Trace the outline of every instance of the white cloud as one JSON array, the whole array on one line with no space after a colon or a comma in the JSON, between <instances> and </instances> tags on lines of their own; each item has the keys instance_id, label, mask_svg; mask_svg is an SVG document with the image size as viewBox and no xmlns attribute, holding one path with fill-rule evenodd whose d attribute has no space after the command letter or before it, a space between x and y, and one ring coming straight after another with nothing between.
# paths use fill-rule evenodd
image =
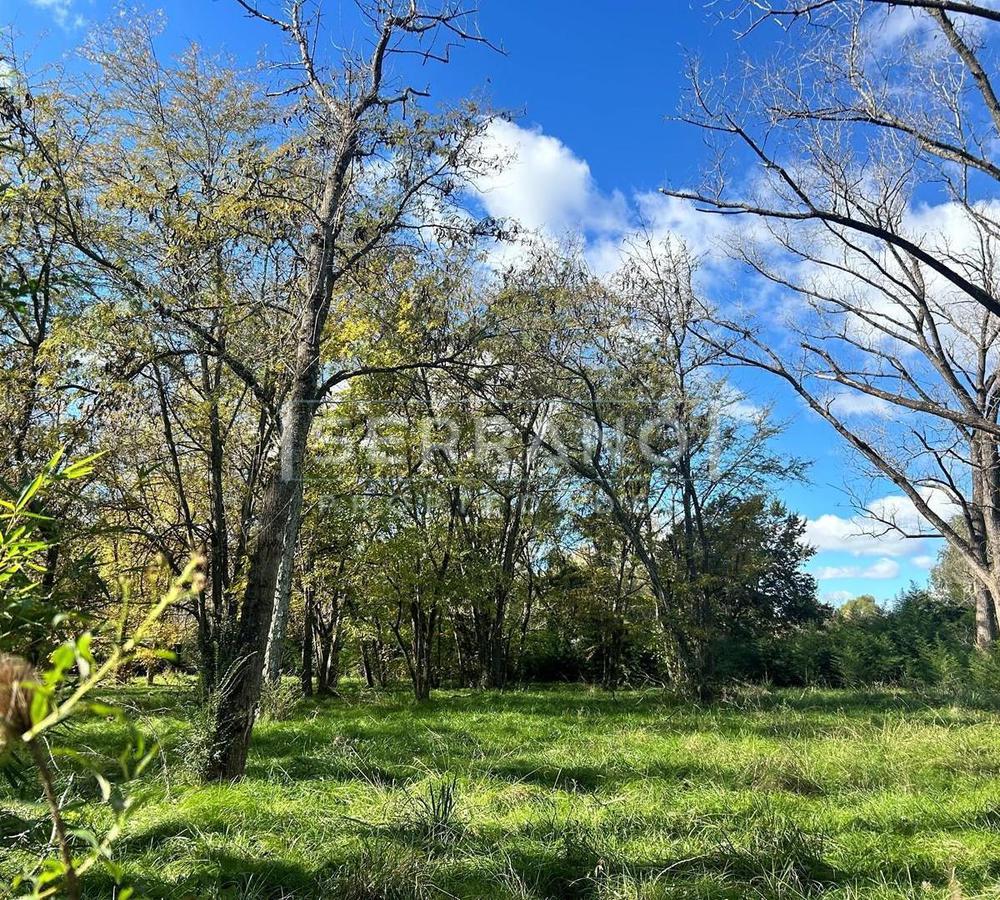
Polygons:
<instances>
[{"instance_id":1,"label":"white cloud","mask_svg":"<svg viewBox=\"0 0 1000 900\"><path fill-rule=\"evenodd\" d=\"M902 495L889 495L873 502L868 507L873 517L879 521L890 523L900 530L908 534L921 534L933 537L934 532L918 511L912 500ZM945 491L933 488L923 487L918 488L918 492L933 514L946 520L950 519L958 513L958 507Z\"/></svg>"},{"instance_id":2,"label":"white cloud","mask_svg":"<svg viewBox=\"0 0 1000 900\"><path fill-rule=\"evenodd\" d=\"M899 563L889 557L884 557L865 567L857 566L829 566L819 569L816 573L816 578L823 581L847 578L859 578L883 580L896 578L900 571Z\"/></svg>"},{"instance_id":3,"label":"white cloud","mask_svg":"<svg viewBox=\"0 0 1000 900\"><path fill-rule=\"evenodd\" d=\"M902 495L888 495L868 505L869 515L857 515L849 518L827 513L807 522L804 540L821 551L842 551L858 556L899 557L923 549L923 542L903 535L919 534L933 537L934 533L925 522L910 499ZM934 513L948 519L956 512L954 504L943 492L930 489L920 489Z\"/></svg>"},{"instance_id":4,"label":"white cloud","mask_svg":"<svg viewBox=\"0 0 1000 900\"><path fill-rule=\"evenodd\" d=\"M857 577L858 573L858 566L826 566L821 568L815 573L815 577L820 580L831 580L843 578Z\"/></svg>"},{"instance_id":5,"label":"white cloud","mask_svg":"<svg viewBox=\"0 0 1000 900\"><path fill-rule=\"evenodd\" d=\"M872 50L877 54L899 54L901 45L914 46L925 52L943 52L946 46L945 39L933 18L922 10L889 6L884 9L879 9L867 25ZM983 17L951 13L953 19L967 39L975 39L988 25ZM998 5L996 0L981 0L982 5L996 9Z\"/></svg>"},{"instance_id":6,"label":"white cloud","mask_svg":"<svg viewBox=\"0 0 1000 900\"><path fill-rule=\"evenodd\" d=\"M899 415L899 408L881 398L850 389L844 389L834 393L830 399L830 408L835 414L844 418L873 416L875 417L888 418Z\"/></svg>"},{"instance_id":7,"label":"white cloud","mask_svg":"<svg viewBox=\"0 0 1000 900\"><path fill-rule=\"evenodd\" d=\"M855 595L851 592L846 590L837 590L823 593L822 600L827 603L837 606L841 605L852 599Z\"/></svg>"},{"instance_id":8,"label":"white cloud","mask_svg":"<svg viewBox=\"0 0 1000 900\"><path fill-rule=\"evenodd\" d=\"M823 226L771 222L775 235L749 230L741 235L777 277L815 293L814 298L786 292L788 316L797 326L818 335L832 336L842 330L863 346L880 349L891 347L901 358L921 355L913 347L888 335L894 327L904 333L912 331L911 306L905 294L892 287L892 276L906 282L910 277L881 241L860 235L851 236L857 250L846 250L840 239ZM916 202L902 210L901 233L975 283L993 284L1000 276L1000 244L996 227L1000 219L1000 200L976 201L973 211L956 202L933 203ZM962 331L976 328L986 313L977 303L941 275L923 266L921 271L931 308L937 313L938 327L947 351L956 354L960 363L966 363L971 343ZM883 189L874 177L859 171L859 192L873 199ZM857 399L851 412L858 415L884 415L888 408L872 398L862 410ZM859 313L846 313L838 306L818 298L839 297ZM785 240L805 250L807 259L785 251ZM762 202L781 204L767 185L762 190ZM822 176L806 169L801 176L808 183L822 181ZM869 361L870 375L878 382L878 361ZM831 262L829 267L814 262L820 257ZM882 386L892 388L894 382L882 380ZM765 313L773 318L773 303ZM878 290L878 284L889 286L887 291ZM852 406L846 398L837 403Z\"/></svg>"},{"instance_id":9,"label":"white cloud","mask_svg":"<svg viewBox=\"0 0 1000 900\"><path fill-rule=\"evenodd\" d=\"M567 232L591 234L621 233L627 229L629 220L628 204L620 192L605 194L598 189L588 164L557 138L545 134L538 128L527 129L503 120L495 120L487 128L483 149L487 157L495 159L501 164L499 171L477 178L476 186L481 203L491 216L516 220L525 228L558 238Z\"/></svg>"},{"instance_id":10,"label":"white cloud","mask_svg":"<svg viewBox=\"0 0 1000 900\"><path fill-rule=\"evenodd\" d=\"M883 14L876 16L875 20L869 23L869 33L873 48L878 51L890 50L902 42L910 41L917 36L926 36L932 23L929 17L911 9L890 9Z\"/></svg>"},{"instance_id":11,"label":"white cloud","mask_svg":"<svg viewBox=\"0 0 1000 900\"><path fill-rule=\"evenodd\" d=\"M900 569L899 563L892 559L888 558L882 558L866 568L861 574L861 577L872 579L892 579L898 576Z\"/></svg>"},{"instance_id":12,"label":"white cloud","mask_svg":"<svg viewBox=\"0 0 1000 900\"><path fill-rule=\"evenodd\" d=\"M918 555L912 559L913 565L921 569L930 570L936 564L936 557L929 555Z\"/></svg>"},{"instance_id":13,"label":"white cloud","mask_svg":"<svg viewBox=\"0 0 1000 900\"><path fill-rule=\"evenodd\" d=\"M656 240L670 236L681 240L705 263L698 274L701 279L723 270L729 271L736 265L729 254L736 235L763 228L763 223L747 220L737 221L699 211L694 204L654 191L643 191L627 197L620 191L603 192L593 177L589 164L558 138L544 133L539 127L528 128L503 120L495 120L488 126L480 148L485 160L495 163L495 170L474 178L474 196L490 216L517 221L527 233L514 245L498 248L493 264L507 264L521 257L533 241L566 238L584 239L587 258L596 273L610 273L620 265L628 238L643 228Z\"/></svg>"},{"instance_id":14,"label":"white cloud","mask_svg":"<svg viewBox=\"0 0 1000 900\"><path fill-rule=\"evenodd\" d=\"M644 230L655 242L670 237L681 240L701 262L695 275L699 285L707 290L716 283L732 286L733 271L740 267L731 254L740 237L767 232L766 223L758 219L717 216L700 210L696 204L654 191L640 191L628 196L618 190L604 192L596 182L588 162L555 136L545 134L540 127L525 127L498 118L489 124L481 141L480 152L493 171L474 176L472 195L489 216L519 222L522 231L516 240L497 245L489 254L492 266L498 269L522 261L537 242L553 242L567 237L581 242L587 260L595 273L602 276L620 268L630 238ZM755 297L769 292L757 286Z\"/></svg>"},{"instance_id":15,"label":"white cloud","mask_svg":"<svg viewBox=\"0 0 1000 900\"><path fill-rule=\"evenodd\" d=\"M896 556L904 554L903 538L894 533L887 534L875 533L873 521L863 517L846 518L832 514L824 514L815 519L808 520L804 537L807 543L813 546L819 551L844 551L856 556L867 556L885 554Z\"/></svg>"},{"instance_id":16,"label":"white cloud","mask_svg":"<svg viewBox=\"0 0 1000 900\"><path fill-rule=\"evenodd\" d=\"M744 217L737 224L736 217L719 216L700 211L697 204L657 192L646 192L636 195L638 211L649 229L655 233L672 234L682 239L696 255L712 257L714 261L729 261L729 253L738 229L745 233L748 228L755 228L756 221Z\"/></svg>"},{"instance_id":17,"label":"white cloud","mask_svg":"<svg viewBox=\"0 0 1000 900\"><path fill-rule=\"evenodd\" d=\"M745 398L740 398L729 404L724 407L725 414L738 421L755 422L760 420L767 412L767 407L760 405L754 403Z\"/></svg>"},{"instance_id":18,"label":"white cloud","mask_svg":"<svg viewBox=\"0 0 1000 900\"><path fill-rule=\"evenodd\" d=\"M84 17L74 11L74 0L28 0L32 5L51 14L53 19L58 26L65 29L81 27L85 22Z\"/></svg>"}]
</instances>

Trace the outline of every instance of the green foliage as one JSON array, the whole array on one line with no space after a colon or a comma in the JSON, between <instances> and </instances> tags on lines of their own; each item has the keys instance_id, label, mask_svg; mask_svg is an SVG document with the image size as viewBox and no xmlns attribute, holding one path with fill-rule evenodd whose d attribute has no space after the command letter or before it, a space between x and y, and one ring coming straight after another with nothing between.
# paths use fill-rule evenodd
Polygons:
<instances>
[{"instance_id":1,"label":"green foliage","mask_svg":"<svg viewBox=\"0 0 1000 900\"><path fill-rule=\"evenodd\" d=\"M844 620L872 620L883 614L874 597L869 594L861 594L847 601L837 612L838 617Z\"/></svg>"},{"instance_id":2,"label":"green foliage","mask_svg":"<svg viewBox=\"0 0 1000 900\"><path fill-rule=\"evenodd\" d=\"M821 684L858 688L891 684L914 687L943 689L956 694L969 689L982 695L990 683L991 655L972 651L973 610L966 601L957 602L915 587L904 592L890 609L882 609L868 596L859 597L839 609L828 621L795 630L767 641L761 657L762 675L778 684Z\"/></svg>"},{"instance_id":3,"label":"green foliage","mask_svg":"<svg viewBox=\"0 0 1000 900\"><path fill-rule=\"evenodd\" d=\"M302 698L302 693L300 687L295 681L287 679L280 679L274 683L266 683L263 688L259 705L259 715L262 721L271 721L275 722L286 721L294 716L298 705Z\"/></svg>"},{"instance_id":4,"label":"green foliage","mask_svg":"<svg viewBox=\"0 0 1000 900\"><path fill-rule=\"evenodd\" d=\"M704 540L699 543L701 570L693 579L677 569L668 541L680 540L672 533L661 549L665 570L672 574L671 590L679 595L678 607L700 598L709 610L700 622L688 622L687 630L702 646L712 679L719 683L768 677L770 646L776 641L793 640L808 624L825 621L831 610L817 600L814 579L802 568L813 552L801 540L805 522L777 502L760 495L714 504L704 511ZM651 627L651 607L648 589L641 577L623 575L621 538L598 516L589 516L584 532L592 544L584 551L552 554L546 564L540 608L535 611L535 628L526 637L519 662L519 673L526 681L591 681L613 687L623 684L663 683L669 680L670 652L661 629Z\"/></svg>"},{"instance_id":5,"label":"green foliage","mask_svg":"<svg viewBox=\"0 0 1000 900\"><path fill-rule=\"evenodd\" d=\"M0 496L0 651L22 652L32 635L54 628L62 619L61 612L53 607L52 598L45 593L40 575L45 572L44 558L51 545L52 518L44 513L43 497L62 483L80 479L90 474L95 456L63 465L63 454L61 450L51 458L43 469L11 499ZM65 654L72 651L64 651L61 658L65 662Z\"/></svg>"},{"instance_id":6,"label":"green foliage","mask_svg":"<svg viewBox=\"0 0 1000 900\"><path fill-rule=\"evenodd\" d=\"M994 649L989 652L972 653L966 678L966 685L973 699L991 700L996 701L1000 696L1000 649Z\"/></svg>"}]
</instances>

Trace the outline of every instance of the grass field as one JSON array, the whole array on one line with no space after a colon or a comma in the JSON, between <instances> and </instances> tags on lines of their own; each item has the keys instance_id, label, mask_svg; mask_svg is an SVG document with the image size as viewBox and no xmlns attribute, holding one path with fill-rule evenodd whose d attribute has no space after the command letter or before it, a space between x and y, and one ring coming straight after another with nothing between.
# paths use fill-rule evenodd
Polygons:
<instances>
[{"instance_id":1,"label":"grass field","mask_svg":"<svg viewBox=\"0 0 1000 900\"><path fill-rule=\"evenodd\" d=\"M162 765L139 789L147 798L114 851L141 896L181 898L717 898L777 897L950 898L1000 897L1000 720L994 713L925 703L914 696L824 691L749 693L715 707L699 709L677 703L661 692L608 693L572 687L485 694L441 691L430 704L418 708L402 694L378 695L349 690L342 698L299 703L287 720L259 724L247 779L234 786L199 787L191 770L193 698L187 684L122 689L116 699L164 743ZM18 869L24 860L14 832L41 816L40 807L0 793L3 869ZM81 727L80 740L95 754L115 747L115 728L103 722ZM111 884L90 879L88 896L112 896Z\"/></svg>"}]
</instances>

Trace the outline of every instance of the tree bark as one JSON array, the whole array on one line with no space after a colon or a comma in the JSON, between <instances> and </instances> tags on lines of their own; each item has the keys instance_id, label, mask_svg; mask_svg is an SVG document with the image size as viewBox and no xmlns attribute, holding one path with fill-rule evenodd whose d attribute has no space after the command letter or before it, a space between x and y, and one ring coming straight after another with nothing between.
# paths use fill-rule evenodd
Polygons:
<instances>
[{"instance_id":1,"label":"tree bark","mask_svg":"<svg viewBox=\"0 0 1000 900\"><path fill-rule=\"evenodd\" d=\"M975 587L975 621L976 625L975 644L978 650L989 650L994 644L998 635L998 625L994 609L994 599L988 588L978 582Z\"/></svg>"},{"instance_id":2,"label":"tree bark","mask_svg":"<svg viewBox=\"0 0 1000 900\"><path fill-rule=\"evenodd\" d=\"M298 375L283 409L283 421L278 463L272 470L266 484L260 509L257 539L250 561L235 644L235 658L220 686L210 750L203 773L207 781L225 781L241 777L244 773L249 744L263 681L264 660L270 633L279 573L290 516L303 473L306 442L315 412L315 395L318 365L318 347L315 342L320 330L316 317L306 315L303 324L307 337L298 354Z\"/></svg>"},{"instance_id":3,"label":"tree bark","mask_svg":"<svg viewBox=\"0 0 1000 900\"><path fill-rule=\"evenodd\" d=\"M302 651L302 674L301 678L303 694L306 697L312 697L313 690L314 622L315 618L314 605L314 592L312 586L305 586L305 604Z\"/></svg>"},{"instance_id":4,"label":"tree bark","mask_svg":"<svg viewBox=\"0 0 1000 900\"><path fill-rule=\"evenodd\" d=\"M369 642L363 639L359 641L363 677L364 677L368 688L375 688L375 679L371 660L369 656Z\"/></svg>"},{"instance_id":5,"label":"tree bark","mask_svg":"<svg viewBox=\"0 0 1000 900\"><path fill-rule=\"evenodd\" d=\"M274 609L268 639L265 676L268 683L276 684L280 677L284 638L290 605L292 577L294 568L295 552L298 545L298 537L301 524L301 512L303 496L303 487L300 480L294 495L285 536Z\"/></svg>"}]
</instances>

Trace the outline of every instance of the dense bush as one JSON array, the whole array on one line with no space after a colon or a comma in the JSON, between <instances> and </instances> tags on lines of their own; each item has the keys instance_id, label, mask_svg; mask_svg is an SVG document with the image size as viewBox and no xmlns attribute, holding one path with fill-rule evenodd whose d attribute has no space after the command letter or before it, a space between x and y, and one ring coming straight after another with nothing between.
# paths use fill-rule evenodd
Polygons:
<instances>
[{"instance_id":1,"label":"dense bush","mask_svg":"<svg viewBox=\"0 0 1000 900\"><path fill-rule=\"evenodd\" d=\"M741 658L750 660L741 673L749 680L767 680L779 685L828 685L838 687L863 687L884 684L919 687L968 688L992 691L992 684L1000 685L1000 663L991 656L973 652L974 613L967 604L937 597L928 591L914 587L904 592L891 607L884 609L873 604L849 605L824 621L782 635L765 638L741 649Z\"/></svg>"}]
</instances>

